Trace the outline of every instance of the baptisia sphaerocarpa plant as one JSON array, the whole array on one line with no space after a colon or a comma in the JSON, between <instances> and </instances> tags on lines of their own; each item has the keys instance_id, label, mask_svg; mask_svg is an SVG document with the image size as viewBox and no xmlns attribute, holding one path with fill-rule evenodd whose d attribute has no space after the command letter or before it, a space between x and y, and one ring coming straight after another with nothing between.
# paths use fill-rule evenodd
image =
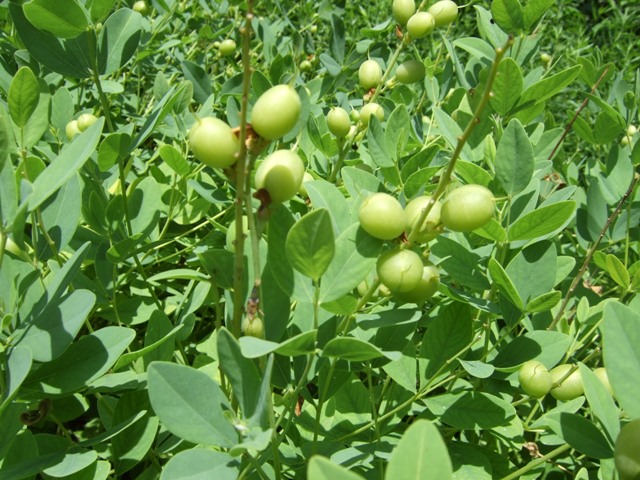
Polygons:
<instances>
[{"instance_id":1,"label":"baptisia sphaerocarpa plant","mask_svg":"<svg viewBox=\"0 0 640 480\"><path fill-rule=\"evenodd\" d=\"M560 41L572 31L571 15L596 16L554 0L483 0L464 5L449 1L313 2L237 0L10 0L0 6L0 479L66 478L75 480L286 479L640 479L640 204L637 197L640 154L637 130L640 78L632 57L608 62L633 34L619 17L583 35L618 35L600 48ZM632 1L605 7L620 16Z\"/></svg>"}]
</instances>

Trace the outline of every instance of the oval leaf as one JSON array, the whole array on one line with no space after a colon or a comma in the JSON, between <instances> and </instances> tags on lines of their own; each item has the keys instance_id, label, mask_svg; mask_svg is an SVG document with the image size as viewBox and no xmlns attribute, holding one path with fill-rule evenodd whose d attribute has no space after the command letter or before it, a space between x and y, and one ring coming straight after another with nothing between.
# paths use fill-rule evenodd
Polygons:
<instances>
[{"instance_id":1,"label":"oval leaf","mask_svg":"<svg viewBox=\"0 0 640 480\"><path fill-rule=\"evenodd\" d=\"M292 227L287 236L285 246L286 253L292 266L301 273L317 281L327 269L335 253L335 243L331 218L328 211L324 209L319 209L307 214Z\"/></svg>"}]
</instances>

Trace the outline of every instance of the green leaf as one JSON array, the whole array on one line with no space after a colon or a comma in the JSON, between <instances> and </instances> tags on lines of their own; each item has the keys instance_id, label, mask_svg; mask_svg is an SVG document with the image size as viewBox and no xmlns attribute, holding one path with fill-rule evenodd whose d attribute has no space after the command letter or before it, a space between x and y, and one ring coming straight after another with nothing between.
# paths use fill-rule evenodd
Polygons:
<instances>
[{"instance_id":1,"label":"green leaf","mask_svg":"<svg viewBox=\"0 0 640 480\"><path fill-rule=\"evenodd\" d=\"M363 480L363 477L350 471L343 467L334 463L328 459L317 455L311 457L308 464L307 478L315 480Z\"/></svg>"},{"instance_id":2,"label":"green leaf","mask_svg":"<svg viewBox=\"0 0 640 480\"><path fill-rule=\"evenodd\" d=\"M316 281L324 274L333 258L335 251L335 243L330 214L326 209L319 209L311 212L302 217L291 229L287 235L285 246L285 250L291 264L298 271Z\"/></svg>"},{"instance_id":3,"label":"green leaf","mask_svg":"<svg viewBox=\"0 0 640 480\"><path fill-rule=\"evenodd\" d=\"M98 166L101 172L105 172L109 170L120 161L124 160L128 156L128 152L131 141L131 137L125 133L114 133L106 136L100 144L98 152Z\"/></svg>"},{"instance_id":4,"label":"green leaf","mask_svg":"<svg viewBox=\"0 0 640 480\"><path fill-rule=\"evenodd\" d=\"M217 480L236 480L240 475L240 466L239 462L227 453L201 448L192 448L194 449L184 450L173 456L163 468L160 476L160 480L209 480L213 478Z\"/></svg>"},{"instance_id":5,"label":"green leaf","mask_svg":"<svg viewBox=\"0 0 640 480\"><path fill-rule=\"evenodd\" d=\"M272 214L269 220L269 229L267 257L267 265L271 270L276 281L283 292L296 300L308 303L313 303L315 289L311 279L303 275L292 267L287 255L285 246L287 237L289 232L295 223L292 213L288 209L281 205Z\"/></svg>"},{"instance_id":6,"label":"green leaf","mask_svg":"<svg viewBox=\"0 0 640 480\"><path fill-rule=\"evenodd\" d=\"M473 37L466 37L464 38L460 38L453 41L453 45L470 53L474 57L480 60L487 60L491 62L495 59L495 49L487 42L479 38Z\"/></svg>"},{"instance_id":7,"label":"green leaf","mask_svg":"<svg viewBox=\"0 0 640 480\"><path fill-rule=\"evenodd\" d=\"M243 356L238 340L225 328L221 328L218 332L217 341L217 350L220 363L220 367L230 381L234 394L238 401L244 418L250 418L255 412L259 399L261 376L254 362ZM267 428L268 422L261 426Z\"/></svg>"},{"instance_id":8,"label":"green leaf","mask_svg":"<svg viewBox=\"0 0 640 480\"><path fill-rule=\"evenodd\" d=\"M490 99L490 103L497 113L505 117L516 104L523 90L523 76L520 68L516 62L511 58L508 57L503 59L500 63L496 77L493 84L492 91L493 95Z\"/></svg>"},{"instance_id":9,"label":"green leaf","mask_svg":"<svg viewBox=\"0 0 640 480\"><path fill-rule=\"evenodd\" d=\"M71 393L89 384L106 373L115 363L119 357L132 341L135 336L135 331L128 328L111 326L103 328L81 338L75 342L60 356L51 362L44 364L27 378L24 386L52 396Z\"/></svg>"},{"instance_id":10,"label":"green leaf","mask_svg":"<svg viewBox=\"0 0 640 480\"><path fill-rule=\"evenodd\" d=\"M528 136L521 123L516 119L512 119L509 123L502 136L496 152L495 166L496 178L506 193L511 196L521 192L527 187L532 178L534 169L534 155L533 148Z\"/></svg>"},{"instance_id":11,"label":"green leaf","mask_svg":"<svg viewBox=\"0 0 640 480\"><path fill-rule=\"evenodd\" d=\"M179 324L170 330L160 339L138 350L126 353L121 356L112 369L116 371L155 350L167 342L174 339L175 334L183 328L185 324ZM147 328L147 333L149 332L149 328Z\"/></svg>"},{"instance_id":12,"label":"green leaf","mask_svg":"<svg viewBox=\"0 0 640 480\"><path fill-rule=\"evenodd\" d=\"M549 8L555 4L555 0L528 0L524 8L524 22L527 29L531 30Z\"/></svg>"},{"instance_id":13,"label":"green leaf","mask_svg":"<svg viewBox=\"0 0 640 480\"><path fill-rule=\"evenodd\" d=\"M468 373L474 377L479 378L488 378L494 373L495 369L493 365L474 360L475 361L470 361L462 360L458 358L458 361L465 370Z\"/></svg>"},{"instance_id":14,"label":"green leaf","mask_svg":"<svg viewBox=\"0 0 640 480\"><path fill-rule=\"evenodd\" d=\"M395 166L395 160L387 143L387 140L379 120L375 115L372 115L369 122L367 133L367 145L369 153L375 164L383 168Z\"/></svg>"},{"instance_id":15,"label":"green leaf","mask_svg":"<svg viewBox=\"0 0 640 480\"><path fill-rule=\"evenodd\" d=\"M239 339L240 346L243 356L247 358L259 358L273 352L286 356L299 356L314 352L316 348L315 343L317 334L317 330L312 330L289 338L281 343L273 342L250 336L244 336Z\"/></svg>"},{"instance_id":16,"label":"green leaf","mask_svg":"<svg viewBox=\"0 0 640 480\"><path fill-rule=\"evenodd\" d=\"M43 311L38 314L21 329L24 333L16 344L28 348L32 352L34 360L41 362L49 362L58 357L69 347L87 318L95 303L97 297L92 292L85 290L75 290L64 296L50 300Z\"/></svg>"},{"instance_id":17,"label":"green leaf","mask_svg":"<svg viewBox=\"0 0 640 480\"><path fill-rule=\"evenodd\" d=\"M508 402L498 397L482 392L473 391L461 393L445 394L424 399L430 411L446 424L463 430L488 429L508 425L516 416L515 408Z\"/></svg>"},{"instance_id":18,"label":"green leaf","mask_svg":"<svg viewBox=\"0 0 640 480\"><path fill-rule=\"evenodd\" d=\"M64 75L76 78L87 78L91 76L90 54L88 48L88 35L94 32L87 32L72 40L63 41L50 34L37 29L26 19L20 5L12 2L8 6L13 21L20 38L31 55L39 62L53 71Z\"/></svg>"},{"instance_id":19,"label":"green leaf","mask_svg":"<svg viewBox=\"0 0 640 480\"><path fill-rule=\"evenodd\" d=\"M127 8L122 8L113 13L106 21L98 37L99 54L99 73L105 75L109 75L119 70L130 61L134 57L139 44L142 31L142 15Z\"/></svg>"},{"instance_id":20,"label":"green leaf","mask_svg":"<svg viewBox=\"0 0 640 480\"><path fill-rule=\"evenodd\" d=\"M382 242L367 234L360 228L359 223L354 223L339 236L335 243L336 253L323 276L320 288L320 303L327 303L342 297L358 286L366 277L374 267L382 247Z\"/></svg>"},{"instance_id":21,"label":"green leaf","mask_svg":"<svg viewBox=\"0 0 640 480\"><path fill-rule=\"evenodd\" d=\"M629 287L630 281L630 277L629 273L622 262L613 254L608 254L606 257L606 270L616 283L625 289Z\"/></svg>"},{"instance_id":22,"label":"green leaf","mask_svg":"<svg viewBox=\"0 0 640 480\"><path fill-rule=\"evenodd\" d=\"M385 475L385 479L392 480L442 480L453 479L452 465L446 445L437 427L430 421L419 419L410 425L391 454Z\"/></svg>"},{"instance_id":23,"label":"green leaf","mask_svg":"<svg viewBox=\"0 0 640 480\"><path fill-rule=\"evenodd\" d=\"M561 438L568 444L579 452L591 458L604 459L613 457L613 451L603 434L591 421L584 417L579 415L566 412L559 412L546 415L546 422L553 432Z\"/></svg>"},{"instance_id":24,"label":"green leaf","mask_svg":"<svg viewBox=\"0 0 640 480\"><path fill-rule=\"evenodd\" d=\"M535 105L540 104L553 96L562 90L572 82L579 74L581 69L581 65L576 65L540 81L527 88L523 93L518 104L518 109L523 109Z\"/></svg>"},{"instance_id":25,"label":"green leaf","mask_svg":"<svg viewBox=\"0 0 640 480\"><path fill-rule=\"evenodd\" d=\"M336 357L350 361L365 361L381 357L385 357L393 361L401 358L400 352L385 352L373 345L365 341L349 337L338 337L329 341L325 346L322 352L322 356L329 357Z\"/></svg>"},{"instance_id":26,"label":"green leaf","mask_svg":"<svg viewBox=\"0 0 640 480\"><path fill-rule=\"evenodd\" d=\"M609 380L615 396L622 408L630 418L640 418L640 382L630 381L630 379L640 378L640 332L640 315L630 308L612 299L604 307L604 320L601 328L603 336L603 357Z\"/></svg>"},{"instance_id":27,"label":"green leaf","mask_svg":"<svg viewBox=\"0 0 640 480\"><path fill-rule=\"evenodd\" d=\"M524 309L527 313L534 313L546 311L550 310L560 301L562 297L562 293L559 291L550 291L529 300Z\"/></svg>"},{"instance_id":28,"label":"green leaf","mask_svg":"<svg viewBox=\"0 0 640 480\"><path fill-rule=\"evenodd\" d=\"M16 73L11 83L8 94L8 104L11 117L17 127L22 128L26 125L31 116L35 110L40 98L39 83L36 77L28 66L23 66Z\"/></svg>"},{"instance_id":29,"label":"green leaf","mask_svg":"<svg viewBox=\"0 0 640 480\"><path fill-rule=\"evenodd\" d=\"M159 418L148 413L145 417L114 437L111 442L116 477L120 477L141 462L153 444L159 424ZM147 390L128 392L121 396L113 413L112 422L118 424L126 421L143 409L150 413L151 410Z\"/></svg>"},{"instance_id":30,"label":"green leaf","mask_svg":"<svg viewBox=\"0 0 640 480\"><path fill-rule=\"evenodd\" d=\"M522 311L524 308L523 302L519 295L517 290L508 274L500 264L494 258L490 258L488 265L488 270L491 276L491 280L497 285L501 293L507 297L515 307Z\"/></svg>"},{"instance_id":31,"label":"green leaf","mask_svg":"<svg viewBox=\"0 0 640 480\"><path fill-rule=\"evenodd\" d=\"M148 369L148 386L151 405L165 427L174 434L192 443L228 448L237 443L237 434L232 424L227 417L231 411L231 407L218 384L205 373L188 366L165 362L152 362Z\"/></svg>"},{"instance_id":32,"label":"green leaf","mask_svg":"<svg viewBox=\"0 0 640 480\"><path fill-rule=\"evenodd\" d=\"M18 392L18 390L30 371L33 359L30 349L19 346L12 348L6 361L6 378L4 379L5 385L4 395L0 407L1 413L7 405Z\"/></svg>"},{"instance_id":33,"label":"green leaf","mask_svg":"<svg viewBox=\"0 0 640 480\"><path fill-rule=\"evenodd\" d=\"M604 429L608 436L608 443L612 446L619 433L620 429L619 411L610 393L593 371L583 363L579 363L580 372L584 388L584 392L592 412Z\"/></svg>"},{"instance_id":34,"label":"green leaf","mask_svg":"<svg viewBox=\"0 0 640 480\"><path fill-rule=\"evenodd\" d=\"M443 308L440 313L429 325L424 335L419 356L420 377L422 386L452 357L459 352L472 341L472 325L471 312L468 306L460 303L455 302Z\"/></svg>"},{"instance_id":35,"label":"green leaf","mask_svg":"<svg viewBox=\"0 0 640 480\"><path fill-rule=\"evenodd\" d=\"M211 81L210 75L199 65L189 61L183 61L181 65L184 78L192 83L194 99L200 104L204 104L213 92L213 87Z\"/></svg>"},{"instance_id":36,"label":"green leaf","mask_svg":"<svg viewBox=\"0 0 640 480\"><path fill-rule=\"evenodd\" d=\"M552 235L557 231L565 227L575 214L576 206L575 201L562 201L543 207L539 208L519 218L509 227L508 234L509 241L538 239Z\"/></svg>"},{"instance_id":37,"label":"green leaf","mask_svg":"<svg viewBox=\"0 0 640 480\"><path fill-rule=\"evenodd\" d=\"M462 130L452 118L440 108L436 107L434 111L436 122L438 129L452 149L455 149L462 134ZM461 159L469 162L473 162L474 158L468 143L467 141L463 147L460 157Z\"/></svg>"},{"instance_id":38,"label":"green leaf","mask_svg":"<svg viewBox=\"0 0 640 480\"><path fill-rule=\"evenodd\" d=\"M34 182L32 192L29 198L29 211L33 211L52 195L77 172L85 163L96 149L104 123L103 116L84 132L75 138L73 142L65 146L60 154L45 170Z\"/></svg>"},{"instance_id":39,"label":"green leaf","mask_svg":"<svg viewBox=\"0 0 640 480\"><path fill-rule=\"evenodd\" d=\"M158 152L163 161L177 174L183 176L188 175L190 171L190 165L184 157L181 152L177 150L174 146L167 144L162 144L159 149Z\"/></svg>"},{"instance_id":40,"label":"green leaf","mask_svg":"<svg viewBox=\"0 0 640 480\"><path fill-rule=\"evenodd\" d=\"M497 356L493 359L492 363L497 369L505 371L514 371L521 365L528 360L537 359L549 369L556 365L563 357L572 342L572 338L564 333L552 331L536 330L517 337L513 339L501 348Z\"/></svg>"},{"instance_id":41,"label":"green leaf","mask_svg":"<svg viewBox=\"0 0 640 480\"><path fill-rule=\"evenodd\" d=\"M60 38L73 38L78 36L89 28L89 15L85 8L76 0L31 0L23 5L24 14L29 21L37 28L48 32Z\"/></svg>"},{"instance_id":42,"label":"green leaf","mask_svg":"<svg viewBox=\"0 0 640 480\"><path fill-rule=\"evenodd\" d=\"M184 86L180 87L172 87L156 105L144 124L138 134L132 142L129 148L129 153L131 153L137 148L141 146L156 128L164 119L171 110L174 104L180 97Z\"/></svg>"},{"instance_id":43,"label":"green leaf","mask_svg":"<svg viewBox=\"0 0 640 480\"><path fill-rule=\"evenodd\" d=\"M514 33L522 30L524 26L523 10L522 6L518 0L493 0L491 4L491 12L496 23L505 31L509 33Z\"/></svg>"},{"instance_id":44,"label":"green leaf","mask_svg":"<svg viewBox=\"0 0 640 480\"><path fill-rule=\"evenodd\" d=\"M330 214L335 235L339 235L351 225L351 219L350 206L341 190L330 182L323 180L312 180L304 183L308 193L311 205L316 209L326 209Z\"/></svg>"},{"instance_id":45,"label":"green leaf","mask_svg":"<svg viewBox=\"0 0 640 480\"><path fill-rule=\"evenodd\" d=\"M117 0L87 0L86 5L87 8L90 12L91 16L91 20L96 24L103 21L109 13L115 4Z\"/></svg>"}]
</instances>

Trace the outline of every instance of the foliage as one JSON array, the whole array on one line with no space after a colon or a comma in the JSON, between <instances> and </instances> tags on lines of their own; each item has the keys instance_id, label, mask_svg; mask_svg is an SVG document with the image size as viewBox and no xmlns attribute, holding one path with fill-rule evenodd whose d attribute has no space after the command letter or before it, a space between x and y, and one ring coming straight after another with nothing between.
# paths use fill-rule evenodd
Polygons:
<instances>
[{"instance_id":1,"label":"foliage","mask_svg":"<svg viewBox=\"0 0 640 480\"><path fill-rule=\"evenodd\" d=\"M0 5L0 406L0 477L93 479L272 478L353 479L614 478L624 448L625 466L640 464L618 433L640 416L640 333L640 205L638 197L640 74L631 0L614 3L495 0L460 6L456 20L415 39L393 20L392 1L382 2L203 1L153 0L149 4L120 0L14 0ZM466 185L482 195L479 212L454 231L448 219L472 210L451 193ZM390 219L373 208L371 198L389 198L395 209ZM204 118L217 137L192 133ZM518 383L541 373L546 376L535 387ZM251 127L253 105L267 91L262 103ZM573 18L582 7L589 29ZM418 9L423 15L434 2L422 1Z\"/></svg>"}]
</instances>

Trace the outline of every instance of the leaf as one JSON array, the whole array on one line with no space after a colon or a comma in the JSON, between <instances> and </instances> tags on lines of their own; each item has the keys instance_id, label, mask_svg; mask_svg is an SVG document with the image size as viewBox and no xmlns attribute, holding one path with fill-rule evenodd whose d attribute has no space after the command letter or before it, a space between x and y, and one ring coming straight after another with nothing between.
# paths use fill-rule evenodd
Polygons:
<instances>
[{"instance_id":1,"label":"leaf","mask_svg":"<svg viewBox=\"0 0 640 480\"><path fill-rule=\"evenodd\" d=\"M385 479L392 480L442 480L453 479L452 465L446 445L438 429L432 422L423 419L419 419L410 425L391 454L385 475Z\"/></svg>"},{"instance_id":2,"label":"leaf","mask_svg":"<svg viewBox=\"0 0 640 480\"><path fill-rule=\"evenodd\" d=\"M382 247L382 242L363 231L358 222L354 223L341 234L335 241L336 253L323 276L320 288L320 303L327 303L342 297L358 286L366 277L374 267Z\"/></svg>"},{"instance_id":3,"label":"leaf","mask_svg":"<svg viewBox=\"0 0 640 480\"><path fill-rule=\"evenodd\" d=\"M335 253L335 243L330 214L326 209L318 209L307 214L294 224L286 236L285 250L292 267L317 282L327 269Z\"/></svg>"},{"instance_id":4,"label":"leaf","mask_svg":"<svg viewBox=\"0 0 640 480\"><path fill-rule=\"evenodd\" d=\"M491 4L491 12L496 23L505 31L509 33L514 33L522 30L524 26L523 10L522 6L518 0L493 0Z\"/></svg>"},{"instance_id":5,"label":"leaf","mask_svg":"<svg viewBox=\"0 0 640 480\"><path fill-rule=\"evenodd\" d=\"M86 386L106 373L115 363L119 357L135 337L135 331L128 328L112 326L103 328L81 338L75 342L60 356L54 360L43 365L28 377L24 386L49 395L69 394Z\"/></svg>"},{"instance_id":6,"label":"leaf","mask_svg":"<svg viewBox=\"0 0 640 480\"><path fill-rule=\"evenodd\" d=\"M640 417L640 382L628 381L632 379L640 378L640 332L640 315L630 308L612 299L604 305L604 319L601 328L603 336L603 353L604 363L613 392L621 407L631 419Z\"/></svg>"},{"instance_id":7,"label":"leaf","mask_svg":"<svg viewBox=\"0 0 640 480\"><path fill-rule=\"evenodd\" d=\"M579 74L581 69L581 65L576 65L540 81L527 88L523 93L518 104L518 109L522 109L542 103L562 90L572 82Z\"/></svg>"},{"instance_id":8,"label":"leaf","mask_svg":"<svg viewBox=\"0 0 640 480\"><path fill-rule=\"evenodd\" d=\"M230 381L234 394L238 401L244 418L250 418L254 413L259 400L259 393L261 380L261 376L254 362L243 356L240 345L233 335L226 328L222 328L218 330L217 341L217 349L220 365L220 367ZM267 427L268 423L262 426Z\"/></svg>"},{"instance_id":9,"label":"leaf","mask_svg":"<svg viewBox=\"0 0 640 480\"><path fill-rule=\"evenodd\" d=\"M89 28L89 17L88 13L82 5L76 0L31 0L23 5L24 14L29 21L37 28L48 32L60 38L73 38L78 36Z\"/></svg>"},{"instance_id":10,"label":"leaf","mask_svg":"<svg viewBox=\"0 0 640 480\"><path fill-rule=\"evenodd\" d=\"M177 174L183 176L188 175L190 171L190 165L184 157L181 152L177 150L174 146L167 144L162 144L158 150L158 152L163 161Z\"/></svg>"},{"instance_id":11,"label":"leaf","mask_svg":"<svg viewBox=\"0 0 640 480\"><path fill-rule=\"evenodd\" d=\"M293 268L287 256L285 246L288 233L295 223L292 213L282 205L274 211L269 220L269 229L267 259L267 265L282 291L293 299L308 303L313 303L315 289L311 280Z\"/></svg>"},{"instance_id":12,"label":"leaf","mask_svg":"<svg viewBox=\"0 0 640 480\"><path fill-rule=\"evenodd\" d=\"M465 371L474 377L479 378L488 378L494 373L495 369L493 365L485 363L478 361L470 361L462 360L458 358L458 361L465 370Z\"/></svg>"},{"instance_id":13,"label":"leaf","mask_svg":"<svg viewBox=\"0 0 640 480\"><path fill-rule=\"evenodd\" d=\"M508 234L509 241L538 239L549 236L558 230L564 228L573 217L575 213L576 207L575 201L561 201L532 211L519 218L509 227Z\"/></svg>"},{"instance_id":14,"label":"leaf","mask_svg":"<svg viewBox=\"0 0 640 480\"><path fill-rule=\"evenodd\" d=\"M495 49L488 43L480 38L472 37L466 37L464 38L459 38L453 41L453 45L470 53L474 57L480 60L487 60L491 63L495 57Z\"/></svg>"},{"instance_id":15,"label":"leaf","mask_svg":"<svg viewBox=\"0 0 640 480\"><path fill-rule=\"evenodd\" d=\"M497 285L501 293L506 296L513 305L522 311L524 308L523 302L516 288L508 274L500 264L493 258L490 258L488 266L488 270L491 276L491 280Z\"/></svg>"},{"instance_id":16,"label":"leaf","mask_svg":"<svg viewBox=\"0 0 640 480\"><path fill-rule=\"evenodd\" d=\"M128 156L128 152L131 141L131 137L125 133L113 133L106 136L100 144L98 152L98 166L101 172L106 172L119 162L123 160Z\"/></svg>"},{"instance_id":17,"label":"leaf","mask_svg":"<svg viewBox=\"0 0 640 480\"><path fill-rule=\"evenodd\" d=\"M0 409L1 413L7 405L15 396L18 392L18 390L30 371L33 359L30 349L19 346L12 348L6 361L6 378L4 379L5 385L4 395L1 400Z\"/></svg>"},{"instance_id":18,"label":"leaf","mask_svg":"<svg viewBox=\"0 0 640 480\"><path fill-rule=\"evenodd\" d=\"M345 52L345 25L342 17L332 12L331 19L331 43L330 47L332 55L339 63L343 63Z\"/></svg>"},{"instance_id":19,"label":"leaf","mask_svg":"<svg viewBox=\"0 0 640 480\"><path fill-rule=\"evenodd\" d=\"M363 477L350 471L343 467L334 463L328 459L317 455L311 457L308 463L307 478L315 480L363 480Z\"/></svg>"},{"instance_id":20,"label":"leaf","mask_svg":"<svg viewBox=\"0 0 640 480\"><path fill-rule=\"evenodd\" d=\"M528 0L524 8L524 22L527 29L531 30L549 8L555 4L555 0Z\"/></svg>"},{"instance_id":21,"label":"leaf","mask_svg":"<svg viewBox=\"0 0 640 480\"><path fill-rule=\"evenodd\" d=\"M512 58L508 57L501 60L492 88L493 95L490 99L491 106L502 116L506 116L516 104L523 90L523 76L520 67Z\"/></svg>"},{"instance_id":22,"label":"leaf","mask_svg":"<svg viewBox=\"0 0 640 480\"><path fill-rule=\"evenodd\" d=\"M616 256L612 254L608 254L606 257L606 270L613 279L617 284L625 289L629 287L630 281L630 277L629 273L622 262Z\"/></svg>"},{"instance_id":23,"label":"leaf","mask_svg":"<svg viewBox=\"0 0 640 480\"><path fill-rule=\"evenodd\" d=\"M513 339L503 347L500 350L497 356L491 362L498 370L514 371L521 365L528 360L537 359L549 369L556 365L563 357L572 342L572 338L564 333L552 331L536 330L517 337Z\"/></svg>"},{"instance_id":24,"label":"leaf","mask_svg":"<svg viewBox=\"0 0 640 480\"><path fill-rule=\"evenodd\" d=\"M434 108L434 112L438 129L452 149L455 149L462 134L462 130L452 118L439 107ZM473 162L474 157L469 146L468 141L464 143L461 154L461 159L466 161Z\"/></svg>"},{"instance_id":25,"label":"leaf","mask_svg":"<svg viewBox=\"0 0 640 480\"><path fill-rule=\"evenodd\" d=\"M36 77L28 66L23 66L16 73L11 83L8 94L8 104L11 117L17 127L22 128L26 125L31 116L34 112L39 101L40 95L38 79Z\"/></svg>"},{"instance_id":26,"label":"leaf","mask_svg":"<svg viewBox=\"0 0 640 480\"><path fill-rule=\"evenodd\" d=\"M255 337L248 336L244 336L239 339L240 346L243 356L247 358L259 358L273 352L286 356L299 356L314 352L316 348L315 344L317 333L315 329L289 338L281 343L272 342Z\"/></svg>"},{"instance_id":27,"label":"leaf","mask_svg":"<svg viewBox=\"0 0 640 480\"><path fill-rule=\"evenodd\" d=\"M367 133L367 147L372 159L376 165L383 168L395 166L395 162L394 155L392 154L385 135L379 120L375 115L372 115L369 121Z\"/></svg>"},{"instance_id":28,"label":"leaf","mask_svg":"<svg viewBox=\"0 0 640 480\"><path fill-rule=\"evenodd\" d=\"M32 193L29 198L29 211L33 211L37 208L52 195L65 183L74 175L78 172L96 149L104 123L104 119L102 116L90 127L77 137L70 143L65 146L60 154L33 183Z\"/></svg>"},{"instance_id":29,"label":"leaf","mask_svg":"<svg viewBox=\"0 0 640 480\"><path fill-rule=\"evenodd\" d=\"M99 73L105 75L109 75L119 70L130 61L134 57L139 44L142 31L142 15L127 8L123 8L118 10L109 16L100 32L98 40L99 50Z\"/></svg>"},{"instance_id":30,"label":"leaf","mask_svg":"<svg viewBox=\"0 0 640 480\"><path fill-rule=\"evenodd\" d=\"M189 61L183 61L181 65L184 76L184 78L192 83L193 87L193 97L199 104L204 104L213 92L213 88L209 74L199 65Z\"/></svg>"},{"instance_id":31,"label":"leaf","mask_svg":"<svg viewBox=\"0 0 640 480\"><path fill-rule=\"evenodd\" d=\"M95 23L102 22L110 12L117 0L87 0L86 5L90 12L91 16L91 20Z\"/></svg>"},{"instance_id":32,"label":"leaf","mask_svg":"<svg viewBox=\"0 0 640 480\"><path fill-rule=\"evenodd\" d=\"M585 455L592 458L602 459L611 458L613 455L613 451L603 434L591 421L584 417L579 415L566 412L557 412L546 415L546 423L551 429L557 435L573 448Z\"/></svg>"},{"instance_id":33,"label":"leaf","mask_svg":"<svg viewBox=\"0 0 640 480\"><path fill-rule=\"evenodd\" d=\"M445 394L427 398L425 402L430 411L446 424L463 430L484 429L491 429L496 427L508 425L516 416L515 408L508 402L498 397L482 392L473 391L461 393Z\"/></svg>"},{"instance_id":34,"label":"leaf","mask_svg":"<svg viewBox=\"0 0 640 480\"><path fill-rule=\"evenodd\" d=\"M598 419L608 436L608 443L612 446L620 431L619 411L611 395L605 386L591 369L582 363L579 363L580 374L583 382L585 396L594 415Z\"/></svg>"},{"instance_id":35,"label":"leaf","mask_svg":"<svg viewBox=\"0 0 640 480\"><path fill-rule=\"evenodd\" d=\"M231 413L231 407L218 384L205 373L188 366L165 362L152 362L148 369L148 386L151 405L165 427L172 433L192 443L227 448L237 444L237 434L232 424L227 417L227 413Z\"/></svg>"},{"instance_id":36,"label":"leaf","mask_svg":"<svg viewBox=\"0 0 640 480\"><path fill-rule=\"evenodd\" d=\"M562 297L562 293L559 291L551 291L544 294L538 296L529 300L525 307L525 311L528 313L534 313L546 311L550 310L560 301Z\"/></svg>"},{"instance_id":37,"label":"leaf","mask_svg":"<svg viewBox=\"0 0 640 480\"><path fill-rule=\"evenodd\" d=\"M148 117L138 134L132 142L129 148L129 153L131 153L146 141L146 140L171 110L176 100L180 98L184 86L179 87L172 87L156 105L154 109Z\"/></svg>"},{"instance_id":38,"label":"leaf","mask_svg":"<svg viewBox=\"0 0 640 480\"><path fill-rule=\"evenodd\" d=\"M419 356L421 387L451 358L470 343L473 335L471 313L469 307L463 304L455 302L442 309L440 313L429 325L424 335Z\"/></svg>"},{"instance_id":39,"label":"leaf","mask_svg":"<svg viewBox=\"0 0 640 480\"><path fill-rule=\"evenodd\" d=\"M322 356L329 357L336 357L350 361L365 361L381 357L386 357L391 360L397 360L401 358L400 352L385 352L373 345L365 341L349 337L338 337L329 341L325 346L322 352Z\"/></svg>"},{"instance_id":40,"label":"leaf","mask_svg":"<svg viewBox=\"0 0 640 480\"><path fill-rule=\"evenodd\" d=\"M502 136L496 152L495 166L496 178L506 193L511 196L521 192L527 187L532 178L534 169L534 155L533 148L528 136L521 123L516 119L512 119L509 123Z\"/></svg>"},{"instance_id":41,"label":"leaf","mask_svg":"<svg viewBox=\"0 0 640 480\"><path fill-rule=\"evenodd\" d=\"M13 21L20 38L31 55L39 62L53 71L64 75L76 78L87 78L91 76L91 66L89 62L88 37L93 32L85 33L72 40L63 41L50 34L37 29L25 18L22 8L19 4L11 2L8 7Z\"/></svg>"},{"instance_id":42,"label":"leaf","mask_svg":"<svg viewBox=\"0 0 640 480\"><path fill-rule=\"evenodd\" d=\"M217 480L236 480L240 475L240 465L237 460L227 453L200 448L187 449L178 453L170 459L168 463L163 467L160 476L160 480L209 480L213 478Z\"/></svg>"},{"instance_id":43,"label":"leaf","mask_svg":"<svg viewBox=\"0 0 640 480\"><path fill-rule=\"evenodd\" d=\"M314 209L326 209L330 215L335 234L340 235L345 229L351 225L351 221L350 206L340 189L330 182L323 180L312 180L304 183L307 190L311 204Z\"/></svg>"},{"instance_id":44,"label":"leaf","mask_svg":"<svg viewBox=\"0 0 640 480\"><path fill-rule=\"evenodd\" d=\"M95 303L96 295L87 290L75 290L64 296L52 299L40 313L28 322L25 322L24 333L16 344L31 350L34 360L40 362L49 362L58 357L69 347L87 318Z\"/></svg>"}]
</instances>

